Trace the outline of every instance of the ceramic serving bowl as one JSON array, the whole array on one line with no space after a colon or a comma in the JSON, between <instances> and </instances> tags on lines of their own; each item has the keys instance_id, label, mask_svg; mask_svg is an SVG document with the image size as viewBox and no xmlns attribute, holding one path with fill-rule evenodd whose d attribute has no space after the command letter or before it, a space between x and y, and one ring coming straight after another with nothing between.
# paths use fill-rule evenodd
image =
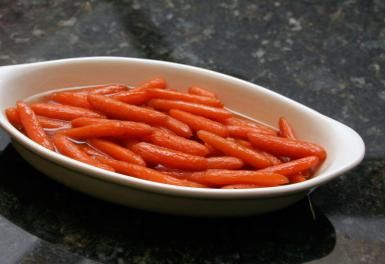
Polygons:
<instances>
[{"instance_id":1,"label":"ceramic serving bowl","mask_svg":"<svg viewBox=\"0 0 385 264\"><path fill-rule=\"evenodd\" d=\"M0 67L0 125L11 137L15 148L26 161L46 175L69 187L101 199L124 205L141 209L173 214L207 216L236 216L263 213L279 209L294 203L301 199L316 187L329 181L357 165L362 160L365 148L361 137L350 128L303 105L260 86L229 76L200 68L167 62L142 59L107 57L90 57L43 62L21 65ZM135 85L156 76L162 76L167 80L170 87L183 90L190 85L197 85L208 88L217 93L228 108L234 111L258 120L264 123L275 127L280 116L284 115L291 123L295 129L299 138L320 144L327 149L328 156L314 178L304 182L283 186L266 188L230 190L222 189L200 189L167 185L143 180L107 171L85 164L48 150L29 139L8 122L4 113L6 108L14 105L17 100L24 99L36 94L60 88L108 83L123 83Z\"/></svg>"}]
</instances>

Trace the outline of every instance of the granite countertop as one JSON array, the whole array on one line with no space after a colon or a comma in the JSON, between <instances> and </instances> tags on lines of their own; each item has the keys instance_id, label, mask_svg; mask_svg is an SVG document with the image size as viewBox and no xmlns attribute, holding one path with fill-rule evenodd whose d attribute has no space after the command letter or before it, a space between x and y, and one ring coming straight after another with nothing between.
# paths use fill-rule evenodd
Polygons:
<instances>
[{"instance_id":1,"label":"granite countertop","mask_svg":"<svg viewBox=\"0 0 385 264\"><path fill-rule=\"evenodd\" d=\"M203 1L181 0L142 1L106 0L75 1L55 0L2 0L0 4L0 65L5 65L61 58L101 55L152 58L194 65L219 71L259 84L296 100L352 127L364 138L367 149L364 161L353 170L319 188L306 199L288 208L267 215L230 219L209 219L168 216L126 208L100 201L69 189L49 179L28 165L16 152L4 131L0 130L0 263L280 263L382 263L385 257L385 1L350 0L342 1L320 0L278 1Z\"/></svg>"}]
</instances>

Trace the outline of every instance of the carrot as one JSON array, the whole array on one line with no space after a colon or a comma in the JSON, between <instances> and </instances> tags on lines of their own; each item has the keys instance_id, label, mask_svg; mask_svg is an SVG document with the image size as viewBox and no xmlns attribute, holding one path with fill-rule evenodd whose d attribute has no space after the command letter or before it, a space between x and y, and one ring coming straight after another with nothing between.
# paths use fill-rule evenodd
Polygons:
<instances>
[{"instance_id":1,"label":"carrot","mask_svg":"<svg viewBox=\"0 0 385 264\"><path fill-rule=\"evenodd\" d=\"M226 185L220 188L223 189L250 189L263 187L255 184L233 184L231 185Z\"/></svg>"},{"instance_id":2,"label":"carrot","mask_svg":"<svg viewBox=\"0 0 385 264\"><path fill-rule=\"evenodd\" d=\"M12 107L10 107L5 110L5 113L9 122L15 127L20 130L23 127L21 123L17 109L18 108Z\"/></svg>"},{"instance_id":3,"label":"carrot","mask_svg":"<svg viewBox=\"0 0 385 264\"><path fill-rule=\"evenodd\" d=\"M196 86L192 86L188 88L188 93L191 94L202 96L210 97L211 98L218 98L218 96L214 93L203 88Z\"/></svg>"},{"instance_id":4,"label":"carrot","mask_svg":"<svg viewBox=\"0 0 385 264\"><path fill-rule=\"evenodd\" d=\"M118 122L124 122L124 121L108 119L100 118L94 118L81 117L71 120L71 123L72 127L78 127L90 125L97 124L105 123Z\"/></svg>"},{"instance_id":5,"label":"carrot","mask_svg":"<svg viewBox=\"0 0 385 264\"><path fill-rule=\"evenodd\" d=\"M260 130L264 130L266 133L267 134L272 134L276 135L277 133L275 130L263 124L249 120L244 118L236 117L231 117L233 118L229 118L223 121L224 124L228 126L244 126L248 127L257 128Z\"/></svg>"},{"instance_id":6,"label":"carrot","mask_svg":"<svg viewBox=\"0 0 385 264\"><path fill-rule=\"evenodd\" d=\"M216 134L222 137L227 137L228 133L227 129L224 125L220 123L204 117L196 115L186 112L174 109L170 110L169 114L176 119L186 124L195 131L202 130L208 131L212 133Z\"/></svg>"},{"instance_id":7,"label":"carrot","mask_svg":"<svg viewBox=\"0 0 385 264\"><path fill-rule=\"evenodd\" d=\"M186 124L172 117L168 116L168 117L164 123L162 125L172 131L179 136L187 138L189 138L192 136L192 132L189 126Z\"/></svg>"},{"instance_id":8,"label":"carrot","mask_svg":"<svg viewBox=\"0 0 385 264\"><path fill-rule=\"evenodd\" d=\"M149 89L148 88L147 93L150 98L157 98L162 99L175 100L189 102L216 107L223 107L222 103L219 99L215 98L208 97L196 95L188 94L176 91L160 89Z\"/></svg>"},{"instance_id":9,"label":"carrot","mask_svg":"<svg viewBox=\"0 0 385 264\"><path fill-rule=\"evenodd\" d=\"M276 165L261 170L259 171L265 172L269 172L281 174L287 176L288 176L304 172L310 169L312 169L316 167L319 163L320 159L316 156L308 156L310 157L305 157L300 159L294 160Z\"/></svg>"},{"instance_id":10,"label":"carrot","mask_svg":"<svg viewBox=\"0 0 385 264\"><path fill-rule=\"evenodd\" d=\"M141 91L154 88L162 89L166 89L167 85L167 84L164 78L158 77L144 83L134 88L133 91Z\"/></svg>"},{"instance_id":11,"label":"carrot","mask_svg":"<svg viewBox=\"0 0 385 264\"><path fill-rule=\"evenodd\" d=\"M279 122L279 129L280 129L279 133L281 137L292 139L296 139L296 137L294 131L288 122L284 117L280 117Z\"/></svg>"},{"instance_id":12,"label":"carrot","mask_svg":"<svg viewBox=\"0 0 385 264\"><path fill-rule=\"evenodd\" d=\"M297 176L290 178L290 182L293 183L297 183L301 182L306 181L306 178L300 175L297 175Z\"/></svg>"},{"instance_id":13,"label":"carrot","mask_svg":"<svg viewBox=\"0 0 385 264\"><path fill-rule=\"evenodd\" d=\"M88 155L92 157L98 156L109 157L107 154L100 151L94 148L87 144L79 144L78 146Z\"/></svg>"},{"instance_id":14,"label":"carrot","mask_svg":"<svg viewBox=\"0 0 385 264\"><path fill-rule=\"evenodd\" d=\"M205 187L204 185L187 180L183 179L178 179L161 173L155 170L138 165L120 161L115 160L103 157L96 157L97 160L114 168L117 172L134 177L146 180L167 184L180 186L201 188Z\"/></svg>"},{"instance_id":15,"label":"carrot","mask_svg":"<svg viewBox=\"0 0 385 264\"><path fill-rule=\"evenodd\" d=\"M55 134L52 138L57 150L62 154L69 157L88 164L104 169L111 171L114 171L114 169L107 165L101 163L93 159L89 156L76 144L71 141L65 136L61 134Z\"/></svg>"},{"instance_id":16,"label":"carrot","mask_svg":"<svg viewBox=\"0 0 385 264\"><path fill-rule=\"evenodd\" d=\"M163 130L159 129L148 136L147 137L150 142L158 146L164 147L182 152L188 154L199 156L206 156L209 152L206 146L198 142L184 138Z\"/></svg>"},{"instance_id":17,"label":"carrot","mask_svg":"<svg viewBox=\"0 0 385 264\"><path fill-rule=\"evenodd\" d=\"M62 133L69 137L79 139L85 139L103 137L111 137L134 136L139 136L149 134L153 132L153 128L145 124L141 123L126 121L110 121L112 122L100 123L78 127L69 129L61 132Z\"/></svg>"},{"instance_id":18,"label":"carrot","mask_svg":"<svg viewBox=\"0 0 385 264\"><path fill-rule=\"evenodd\" d=\"M245 162L245 163L250 165L256 168L264 168L272 165L271 161L264 156L257 152L253 150L243 146L230 140L227 140L212 133L205 131L198 131L197 135L200 139L209 144L215 148L228 155L233 156L239 158Z\"/></svg>"},{"instance_id":19,"label":"carrot","mask_svg":"<svg viewBox=\"0 0 385 264\"><path fill-rule=\"evenodd\" d=\"M231 117L232 115L230 112L222 108L213 107L204 105L181 101L168 100L162 99L153 99L148 102L148 105L160 110L167 110L176 109L180 110L201 116L212 119L218 120L222 120Z\"/></svg>"},{"instance_id":20,"label":"carrot","mask_svg":"<svg viewBox=\"0 0 385 264\"><path fill-rule=\"evenodd\" d=\"M260 127L251 127L235 125L228 125L226 127L230 136L233 137L238 138L242 138L247 139L247 135L250 133L256 133L272 135L276 135L276 133L274 132L259 128Z\"/></svg>"},{"instance_id":21,"label":"carrot","mask_svg":"<svg viewBox=\"0 0 385 264\"><path fill-rule=\"evenodd\" d=\"M106 84L104 85L91 86L77 89L76 89L65 91L66 92L71 92L87 94L94 94L105 95L112 94L128 90L128 88L126 85L120 84Z\"/></svg>"},{"instance_id":22,"label":"carrot","mask_svg":"<svg viewBox=\"0 0 385 264\"><path fill-rule=\"evenodd\" d=\"M207 158L208 164L208 169L225 169L234 170L242 168L244 165L243 161L240 159L235 157L227 156L223 156L221 157L213 157Z\"/></svg>"},{"instance_id":23,"label":"carrot","mask_svg":"<svg viewBox=\"0 0 385 264\"><path fill-rule=\"evenodd\" d=\"M37 118L33 110L25 103L21 101L17 101L17 109L19 118L22 125L28 137L37 143L51 150L54 150L54 147L52 143L45 132L44 131Z\"/></svg>"},{"instance_id":24,"label":"carrot","mask_svg":"<svg viewBox=\"0 0 385 264\"><path fill-rule=\"evenodd\" d=\"M137 155L130 150L110 141L101 139L90 139L86 141L90 144L90 145L98 150L99 150L118 160L124 161L135 164L143 166L146 166L146 164L142 158L138 155Z\"/></svg>"},{"instance_id":25,"label":"carrot","mask_svg":"<svg viewBox=\"0 0 385 264\"><path fill-rule=\"evenodd\" d=\"M122 91L124 92L117 93L111 96L111 98L129 104L137 105L141 105L147 102L149 99L148 95L146 91Z\"/></svg>"},{"instance_id":26,"label":"carrot","mask_svg":"<svg viewBox=\"0 0 385 264\"><path fill-rule=\"evenodd\" d=\"M170 168L173 168L189 170L203 170L207 168L208 161L204 157L187 154L182 152L158 146L146 142L142 142L136 144L131 147L131 150L142 157L146 161L154 163L163 165Z\"/></svg>"},{"instance_id":27,"label":"carrot","mask_svg":"<svg viewBox=\"0 0 385 264\"><path fill-rule=\"evenodd\" d=\"M152 124L160 124L165 122L168 117L164 114L153 110L124 103L119 101L105 96L99 95L89 95L88 99L93 108L111 117L125 120L129 120L147 123Z\"/></svg>"},{"instance_id":28,"label":"carrot","mask_svg":"<svg viewBox=\"0 0 385 264\"><path fill-rule=\"evenodd\" d=\"M323 161L326 157L326 151L320 146L316 144L303 141L290 139L267 135L253 133L249 133L248 137L251 143L258 148L268 152L277 156L285 156L293 158L300 158L313 155L318 156Z\"/></svg>"},{"instance_id":29,"label":"carrot","mask_svg":"<svg viewBox=\"0 0 385 264\"><path fill-rule=\"evenodd\" d=\"M80 117L103 118L104 116L88 109L77 107L59 104L43 103L37 103L29 105L36 114L55 119L66 120L71 120Z\"/></svg>"},{"instance_id":30,"label":"carrot","mask_svg":"<svg viewBox=\"0 0 385 264\"><path fill-rule=\"evenodd\" d=\"M178 169L174 169L162 166L163 165L159 165L154 168L154 169L164 174L177 178L184 179L189 177L194 173L198 173L195 171L187 171Z\"/></svg>"},{"instance_id":31,"label":"carrot","mask_svg":"<svg viewBox=\"0 0 385 264\"><path fill-rule=\"evenodd\" d=\"M285 176L278 174L274 173L254 171L248 170L213 170L208 170L204 172L194 173L189 177L187 179L203 184L210 186L220 186L238 184L254 184L265 187L272 186L276 186L286 184L290 181Z\"/></svg>"},{"instance_id":32,"label":"carrot","mask_svg":"<svg viewBox=\"0 0 385 264\"><path fill-rule=\"evenodd\" d=\"M50 94L48 98L54 101L65 105L69 105L79 107L90 109L92 109L91 105L89 103L87 98L87 94L71 92L55 92L57 93Z\"/></svg>"},{"instance_id":33,"label":"carrot","mask_svg":"<svg viewBox=\"0 0 385 264\"><path fill-rule=\"evenodd\" d=\"M237 138L232 138L231 137L227 138L227 139L237 143L251 149L253 149L253 147L251 143L249 141Z\"/></svg>"}]
</instances>

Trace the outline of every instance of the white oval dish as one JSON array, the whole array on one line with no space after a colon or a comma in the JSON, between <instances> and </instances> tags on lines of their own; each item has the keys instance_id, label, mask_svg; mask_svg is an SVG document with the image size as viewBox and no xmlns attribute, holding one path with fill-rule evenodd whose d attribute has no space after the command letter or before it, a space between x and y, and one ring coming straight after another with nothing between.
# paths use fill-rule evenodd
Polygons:
<instances>
[{"instance_id":1,"label":"white oval dish","mask_svg":"<svg viewBox=\"0 0 385 264\"><path fill-rule=\"evenodd\" d=\"M207 216L237 216L269 212L285 207L298 201L316 187L338 176L360 163L364 156L365 146L360 136L350 128L307 107L283 96L259 86L239 79L215 72L195 67L167 62L143 59L108 57L93 57L89 58L78 58L0 67L0 125L11 137L15 147L22 157L41 172L71 188L84 192L98 198L136 208L172 214ZM29 139L9 123L4 113L5 108L15 105L16 100L24 99L36 94L65 87L83 86L106 83L125 83L131 85L137 84L156 76L163 76L171 87L183 90L189 85L197 85L208 88L217 93L228 108L272 126L276 127L278 118L283 115L289 120L297 132L299 138L320 144L327 149L328 157L315 177L305 182L283 186L266 188L230 190L222 189L200 189L167 185L143 180L107 171L85 164L48 150Z\"/></svg>"}]
</instances>

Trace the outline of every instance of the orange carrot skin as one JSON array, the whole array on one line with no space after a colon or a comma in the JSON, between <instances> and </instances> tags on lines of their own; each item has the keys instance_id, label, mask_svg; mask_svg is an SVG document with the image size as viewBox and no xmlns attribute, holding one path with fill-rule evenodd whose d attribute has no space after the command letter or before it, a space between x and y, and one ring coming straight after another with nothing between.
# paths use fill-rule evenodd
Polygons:
<instances>
[{"instance_id":1,"label":"orange carrot skin","mask_svg":"<svg viewBox=\"0 0 385 264\"><path fill-rule=\"evenodd\" d=\"M235 157L227 156L222 156L220 157L211 157L207 158L208 164L208 169L221 169L236 170L241 168L244 166L244 162L240 159Z\"/></svg>"},{"instance_id":2,"label":"orange carrot skin","mask_svg":"<svg viewBox=\"0 0 385 264\"><path fill-rule=\"evenodd\" d=\"M30 106L37 115L39 115L55 119L66 120L71 120L79 117L102 118L104 118L104 116L93 111L88 109L77 107L59 104L41 103L30 104Z\"/></svg>"},{"instance_id":3,"label":"orange carrot skin","mask_svg":"<svg viewBox=\"0 0 385 264\"><path fill-rule=\"evenodd\" d=\"M78 127L91 125L96 124L106 123L117 122L124 122L122 121L109 119L99 118L94 118L81 117L71 120L71 123L72 127Z\"/></svg>"},{"instance_id":4,"label":"orange carrot skin","mask_svg":"<svg viewBox=\"0 0 385 264\"><path fill-rule=\"evenodd\" d=\"M154 163L163 165L167 167L172 168L190 170L203 170L207 169L208 162L204 157L187 154L182 152L158 146L146 142L142 142L132 146L131 150L142 157L146 161Z\"/></svg>"},{"instance_id":5,"label":"orange carrot skin","mask_svg":"<svg viewBox=\"0 0 385 264\"><path fill-rule=\"evenodd\" d=\"M168 116L167 120L162 124L164 127L172 131L179 136L186 138L190 138L192 135L193 134L189 126L186 124L170 116Z\"/></svg>"},{"instance_id":6,"label":"orange carrot skin","mask_svg":"<svg viewBox=\"0 0 385 264\"><path fill-rule=\"evenodd\" d=\"M174 109L173 109L169 111L169 114L176 119L186 124L195 131L202 130L208 131L218 135L222 137L227 137L228 135L228 131L226 127L222 124L220 123L207 118L196 115L186 112Z\"/></svg>"},{"instance_id":7,"label":"orange carrot skin","mask_svg":"<svg viewBox=\"0 0 385 264\"><path fill-rule=\"evenodd\" d=\"M204 145L208 148L209 152L208 156L207 154L208 157L219 156L223 155L223 153L216 149L212 146L210 144L204 143Z\"/></svg>"},{"instance_id":8,"label":"orange carrot skin","mask_svg":"<svg viewBox=\"0 0 385 264\"><path fill-rule=\"evenodd\" d=\"M232 140L227 140L212 133L205 131L198 131L197 135L200 139L214 147L227 155L232 156L239 158L248 164L256 168L265 168L272 165L271 161L259 153L241 145L231 141Z\"/></svg>"},{"instance_id":9,"label":"orange carrot skin","mask_svg":"<svg viewBox=\"0 0 385 264\"><path fill-rule=\"evenodd\" d=\"M109 158L110 157L106 154L94 148L87 144L79 144L80 149L86 153L88 155L92 157L101 156Z\"/></svg>"},{"instance_id":10,"label":"orange carrot skin","mask_svg":"<svg viewBox=\"0 0 385 264\"><path fill-rule=\"evenodd\" d=\"M148 102L148 105L157 109L167 111L172 109L176 109L180 110L201 116L211 119L218 120L222 120L228 118L232 116L231 112L227 111L226 109L197 104L188 102L171 100L159 99L153 99Z\"/></svg>"},{"instance_id":11,"label":"orange carrot skin","mask_svg":"<svg viewBox=\"0 0 385 264\"><path fill-rule=\"evenodd\" d=\"M124 120L128 120L142 122L150 124L161 124L165 122L168 117L164 114L153 110L124 103L119 101L105 96L99 95L89 95L88 100L93 107L95 109L111 117Z\"/></svg>"},{"instance_id":12,"label":"orange carrot skin","mask_svg":"<svg viewBox=\"0 0 385 264\"><path fill-rule=\"evenodd\" d=\"M102 157L97 157L98 160L114 168L117 172L134 177L146 180L162 183L173 185L189 187L201 188L205 187L204 185L187 180L183 179L178 179L161 173L155 170L134 164L129 163Z\"/></svg>"},{"instance_id":13,"label":"orange carrot skin","mask_svg":"<svg viewBox=\"0 0 385 264\"><path fill-rule=\"evenodd\" d=\"M296 183L303 182L307 180L305 177L298 175L297 176L291 177L290 180L291 183Z\"/></svg>"},{"instance_id":14,"label":"orange carrot skin","mask_svg":"<svg viewBox=\"0 0 385 264\"><path fill-rule=\"evenodd\" d=\"M188 88L188 93L191 94L202 96L210 97L211 98L218 98L218 96L214 93L203 88L196 86L192 86Z\"/></svg>"},{"instance_id":15,"label":"orange carrot skin","mask_svg":"<svg viewBox=\"0 0 385 264\"><path fill-rule=\"evenodd\" d=\"M188 94L176 91L161 89L149 89L148 88L147 93L150 98L155 98L171 100L175 100L189 102L216 107L223 107L222 103L219 99L215 98L208 97L196 95Z\"/></svg>"},{"instance_id":16,"label":"orange carrot skin","mask_svg":"<svg viewBox=\"0 0 385 264\"><path fill-rule=\"evenodd\" d=\"M132 136L136 136L147 135L152 133L154 129L146 124L134 122L126 121L122 122L118 121L113 122L100 123L79 127L69 129L61 132L65 135L72 138L81 139L85 139L103 137L113 137Z\"/></svg>"},{"instance_id":17,"label":"orange carrot skin","mask_svg":"<svg viewBox=\"0 0 385 264\"><path fill-rule=\"evenodd\" d=\"M293 158L300 158L313 155L318 156L323 161L326 157L326 151L320 146L316 144L308 142L297 140L290 139L274 136L253 133L249 133L248 136L249 140L252 144L258 148L275 155L276 156L285 156Z\"/></svg>"},{"instance_id":18,"label":"orange carrot skin","mask_svg":"<svg viewBox=\"0 0 385 264\"><path fill-rule=\"evenodd\" d=\"M247 189L260 188L264 186L260 186L255 184L234 184L230 185L226 185L220 188L223 189Z\"/></svg>"},{"instance_id":19,"label":"orange carrot skin","mask_svg":"<svg viewBox=\"0 0 385 264\"><path fill-rule=\"evenodd\" d=\"M5 113L9 122L15 127L20 130L21 128L22 130L22 126L17 109L18 108L12 107L10 107L5 110Z\"/></svg>"},{"instance_id":20,"label":"orange carrot skin","mask_svg":"<svg viewBox=\"0 0 385 264\"><path fill-rule=\"evenodd\" d=\"M310 157L306 157L295 160L290 161L266 168L259 171L276 173L288 176L296 174L301 173L314 168L319 164L320 160L317 156L308 156Z\"/></svg>"},{"instance_id":21,"label":"orange carrot skin","mask_svg":"<svg viewBox=\"0 0 385 264\"><path fill-rule=\"evenodd\" d=\"M284 176L279 174L266 172L262 172L247 170L208 170L204 172L194 173L189 177L187 179L203 184L210 186L222 186L236 184L254 184L265 187L282 185L287 183L290 181Z\"/></svg>"},{"instance_id":22,"label":"orange carrot skin","mask_svg":"<svg viewBox=\"0 0 385 264\"><path fill-rule=\"evenodd\" d=\"M146 91L122 91L124 92L117 93L112 95L111 98L128 104L139 105L141 105L145 103L149 100L149 97Z\"/></svg>"},{"instance_id":23,"label":"orange carrot skin","mask_svg":"<svg viewBox=\"0 0 385 264\"><path fill-rule=\"evenodd\" d=\"M21 101L17 102L17 109L20 121L28 137L37 143L47 148L47 149L54 150L54 147L51 141L48 137L46 133L45 133L36 116L33 110L25 103Z\"/></svg>"},{"instance_id":24,"label":"orange carrot skin","mask_svg":"<svg viewBox=\"0 0 385 264\"><path fill-rule=\"evenodd\" d=\"M92 146L97 149L107 154L113 158L119 160L135 164L142 166L146 166L146 164L142 158L131 151L130 150L110 141L102 139L89 139L87 142Z\"/></svg>"},{"instance_id":25,"label":"orange carrot skin","mask_svg":"<svg viewBox=\"0 0 385 264\"><path fill-rule=\"evenodd\" d=\"M233 118L229 118L223 121L224 124L228 126L243 126L247 127L256 128L260 130L264 130L265 132L265 134L270 134L275 135L278 133L275 130L263 124L242 118L236 117L231 117Z\"/></svg>"},{"instance_id":26,"label":"orange carrot skin","mask_svg":"<svg viewBox=\"0 0 385 264\"><path fill-rule=\"evenodd\" d=\"M91 105L89 103L87 98L87 94L71 92L57 92L50 95L49 94L49 99L53 100L54 101L65 105L69 105L83 108L92 109Z\"/></svg>"},{"instance_id":27,"label":"orange carrot skin","mask_svg":"<svg viewBox=\"0 0 385 264\"><path fill-rule=\"evenodd\" d=\"M105 95L112 94L128 90L128 88L126 85L120 84L103 84L105 85L100 85L88 87L77 89L69 90L70 92L86 94L94 94Z\"/></svg>"},{"instance_id":28,"label":"orange carrot skin","mask_svg":"<svg viewBox=\"0 0 385 264\"><path fill-rule=\"evenodd\" d=\"M115 170L111 167L95 160L93 159L89 156L76 144L71 141L65 136L61 134L55 134L52 138L58 152L64 155L82 162L85 163L104 169L111 171Z\"/></svg>"},{"instance_id":29,"label":"orange carrot skin","mask_svg":"<svg viewBox=\"0 0 385 264\"><path fill-rule=\"evenodd\" d=\"M158 146L164 147L182 152L188 154L199 156L206 156L209 152L206 146L196 141L187 139L170 133L160 129L158 129L148 136L147 137L150 142Z\"/></svg>"},{"instance_id":30,"label":"orange carrot skin","mask_svg":"<svg viewBox=\"0 0 385 264\"><path fill-rule=\"evenodd\" d=\"M276 135L276 133L274 132L263 129L256 127L251 127L235 125L228 125L230 126L226 126L228 132L230 136L236 138L240 138L247 139L247 135L250 133L256 133L272 135Z\"/></svg>"},{"instance_id":31,"label":"orange carrot skin","mask_svg":"<svg viewBox=\"0 0 385 264\"><path fill-rule=\"evenodd\" d=\"M133 91L143 91L149 89L155 88L160 89L166 89L167 85L166 80L160 77L158 77L146 82L145 83L134 88Z\"/></svg>"},{"instance_id":32,"label":"orange carrot skin","mask_svg":"<svg viewBox=\"0 0 385 264\"><path fill-rule=\"evenodd\" d=\"M279 122L279 127L280 131L279 132L280 136L291 139L295 140L296 139L297 139L294 132L293 128L290 125L286 118L282 117L280 117Z\"/></svg>"}]
</instances>

